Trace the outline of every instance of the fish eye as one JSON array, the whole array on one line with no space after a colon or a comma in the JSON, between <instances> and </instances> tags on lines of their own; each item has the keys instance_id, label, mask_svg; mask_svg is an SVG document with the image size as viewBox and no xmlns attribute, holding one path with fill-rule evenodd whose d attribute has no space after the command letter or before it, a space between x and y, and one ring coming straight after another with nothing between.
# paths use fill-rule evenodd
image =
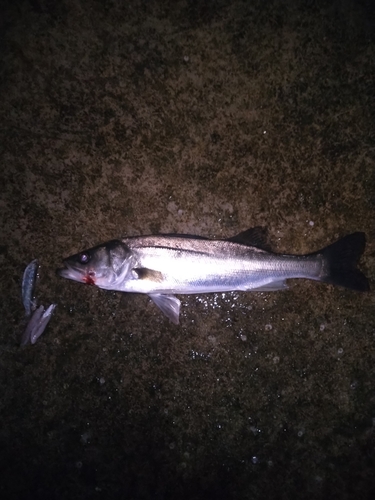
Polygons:
<instances>
[{"instance_id":1,"label":"fish eye","mask_svg":"<svg viewBox=\"0 0 375 500\"><path fill-rule=\"evenodd\" d=\"M90 258L88 253L84 252L79 255L79 260L81 264L85 264L89 262Z\"/></svg>"}]
</instances>

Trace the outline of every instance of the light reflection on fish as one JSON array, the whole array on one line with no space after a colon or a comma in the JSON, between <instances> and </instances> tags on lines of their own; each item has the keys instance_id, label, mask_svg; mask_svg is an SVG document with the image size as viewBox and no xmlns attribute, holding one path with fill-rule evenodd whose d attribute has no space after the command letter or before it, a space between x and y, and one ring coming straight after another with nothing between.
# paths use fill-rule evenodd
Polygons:
<instances>
[{"instance_id":1,"label":"light reflection on fish","mask_svg":"<svg viewBox=\"0 0 375 500\"><path fill-rule=\"evenodd\" d=\"M63 261L64 267L56 272L62 277L97 286L104 289L147 294L169 319L175 324L179 323L180 301L173 294L191 294L232 291L273 291L287 288L286 279L301 278L320 281L360 291L369 291L368 279L355 267L365 248L365 234L361 232L353 233L318 251L304 255L293 255L275 254L268 248L266 229L257 226L226 240L215 240L199 237L183 235L168 235L129 237L107 242L69 257Z\"/></svg>"}]
</instances>

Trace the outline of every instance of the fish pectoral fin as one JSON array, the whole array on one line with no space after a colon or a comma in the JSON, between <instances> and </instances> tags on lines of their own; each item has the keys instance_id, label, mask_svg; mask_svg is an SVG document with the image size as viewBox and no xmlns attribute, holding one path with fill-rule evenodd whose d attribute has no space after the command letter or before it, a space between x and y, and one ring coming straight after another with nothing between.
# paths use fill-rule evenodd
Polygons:
<instances>
[{"instance_id":1,"label":"fish pectoral fin","mask_svg":"<svg viewBox=\"0 0 375 500\"><path fill-rule=\"evenodd\" d=\"M179 299L173 295L157 294L149 294L149 296L152 300L159 308L168 318L172 322L175 324L179 324L179 319L180 307L181 303Z\"/></svg>"},{"instance_id":2,"label":"fish pectoral fin","mask_svg":"<svg viewBox=\"0 0 375 500\"><path fill-rule=\"evenodd\" d=\"M280 281L275 281L259 287L249 289L249 291L259 291L264 292L273 291L284 290L288 288L288 286L285 279Z\"/></svg>"},{"instance_id":3,"label":"fish pectoral fin","mask_svg":"<svg viewBox=\"0 0 375 500\"><path fill-rule=\"evenodd\" d=\"M135 273L137 278L141 280L146 280L154 282L162 282L163 280L163 276L161 272L152 269L146 268L133 268L132 270L134 274Z\"/></svg>"}]
</instances>

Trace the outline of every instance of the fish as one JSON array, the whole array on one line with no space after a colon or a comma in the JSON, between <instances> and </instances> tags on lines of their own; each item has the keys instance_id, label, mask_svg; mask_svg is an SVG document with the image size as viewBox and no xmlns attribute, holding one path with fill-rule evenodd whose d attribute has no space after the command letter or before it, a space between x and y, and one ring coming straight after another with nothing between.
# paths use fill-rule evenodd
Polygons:
<instances>
[{"instance_id":1,"label":"fish","mask_svg":"<svg viewBox=\"0 0 375 500\"><path fill-rule=\"evenodd\" d=\"M35 309L35 305L33 301L33 294L37 275L38 265L38 261L39 260L35 259L27 265L23 274L22 285L22 299L25 311L26 318L30 317L31 313Z\"/></svg>"},{"instance_id":2,"label":"fish","mask_svg":"<svg viewBox=\"0 0 375 500\"><path fill-rule=\"evenodd\" d=\"M63 267L56 270L58 276L108 290L147 294L173 324L178 324L181 302L174 294L193 294L236 291L273 291L287 289L287 279L300 278L319 281L359 291L369 291L369 281L357 267L358 262L365 249L366 239L364 232L357 232L347 235L320 250L305 255L278 254L273 252L268 242L267 230L262 227L254 227L227 239L214 239L198 236L168 234L126 237L112 240L71 256L63 260Z\"/></svg>"},{"instance_id":3,"label":"fish","mask_svg":"<svg viewBox=\"0 0 375 500\"><path fill-rule=\"evenodd\" d=\"M50 320L53 312L56 307L56 304L52 304L45 310L43 305L39 306L34 312L30 319L22 336L21 342L21 346L24 346L28 344L35 344L38 338L41 336Z\"/></svg>"}]
</instances>

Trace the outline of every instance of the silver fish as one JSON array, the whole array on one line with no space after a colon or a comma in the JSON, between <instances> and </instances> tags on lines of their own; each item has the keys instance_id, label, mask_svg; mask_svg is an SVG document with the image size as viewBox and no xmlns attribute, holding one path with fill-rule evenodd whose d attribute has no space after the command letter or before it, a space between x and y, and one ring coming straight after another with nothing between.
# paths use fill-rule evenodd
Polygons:
<instances>
[{"instance_id":1,"label":"silver fish","mask_svg":"<svg viewBox=\"0 0 375 500\"><path fill-rule=\"evenodd\" d=\"M38 267L38 263L37 258L27 265L24 272L22 282L22 299L25 310L26 317L30 316L35 307L33 300L33 294L35 286L35 282L37 274Z\"/></svg>"},{"instance_id":2,"label":"silver fish","mask_svg":"<svg viewBox=\"0 0 375 500\"><path fill-rule=\"evenodd\" d=\"M173 294L191 294L232 291L273 291L287 288L286 280L293 278L304 278L333 284L360 291L369 291L368 279L355 267L365 248L366 241L364 233L358 232L348 235L319 251L304 255L294 255L274 254L268 247L266 230L260 227L255 227L226 240L214 240L200 237L183 235L169 235L129 237L107 242L69 257L63 261L64 267L57 270L58 275L65 278L97 286L104 289L147 294L169 319L175 324L179 323L180 301Z\"/></svg>"},{"instance_id":3,"label":"silver fish","mask_svg":"<svg viewBox=\"0 0 375 500\"><path fill-rule=\"evenodd\" d=\"M21 346L24 346L30 343L35 344L38 338L41 336L50 320L53 312L57 304L51 304L45 311L43 305L39 306L34 312L27 325L22 337L21 342Z\"/></svg>"}]
</instances>

